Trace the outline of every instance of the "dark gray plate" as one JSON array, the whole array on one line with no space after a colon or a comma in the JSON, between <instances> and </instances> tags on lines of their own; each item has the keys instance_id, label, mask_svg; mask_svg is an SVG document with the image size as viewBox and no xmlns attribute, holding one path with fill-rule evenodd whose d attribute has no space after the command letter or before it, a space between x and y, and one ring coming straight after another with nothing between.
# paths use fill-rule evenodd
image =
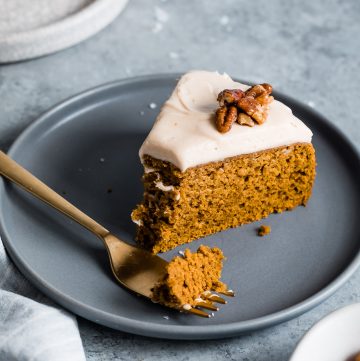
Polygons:
<instances>
[{"instance_id":1,"label":"dark gray plate","mask_svg":"<svg viewBox=\"0 0 360 361\"><path fill-rule=\"evenodd\" d=\"M317 305L343 284L355 270L359 263L359 247L358 216L360 212L360 164L358 155L347 139L325 119L311 109L281 94L274 95L284 102L313 129L318 162L316 182L312 197L307 207L300 207L293 211L270 216L267 220L223 232L192 243L189 247L194 251L201 243L221 247L228 259L222 277L237 293L237 298L231 299L212 319L203 319L169 310L132 294L118 286L111 275L106 253L101 242L82 228L12 185L0 183L0 223L4 243L12 258L24 275L49 297L73 312L95 322L117 329L147 336L180 339L205 339L226 337L276 324L296 316ZM141 197L142 189L140 180L142 171L137 152L160 108L149 109L150 102L160 105L169 95L176 82L177 75L163 75L124 80L99 87L71 98L46 113L20 136L9 152L13 158L71 201L125 240L133 243L134 229L129 214ZM272 233L266 238L257 237L255 230L262 223L271 225ZM167 260L173 257L184 245L164 255Z\"/></svg>"}]
</instances>

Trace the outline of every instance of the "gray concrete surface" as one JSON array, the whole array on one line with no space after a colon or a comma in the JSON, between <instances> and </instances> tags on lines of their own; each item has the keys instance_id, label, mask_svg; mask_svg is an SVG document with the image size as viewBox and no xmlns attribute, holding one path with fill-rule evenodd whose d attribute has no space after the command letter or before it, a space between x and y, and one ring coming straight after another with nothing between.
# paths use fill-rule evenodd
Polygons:
<instances>
[{"instance_id":1,"label":"gray concrete surface","mask_svg":"<svg viewBox=\"0 0 360 361\"><path fill-rule=\"evenodd\" d=\"M0 66L0 147L6 149L20 132L48 107L82 90L108 81L142 74L181 71L197 68L224 71L235 77L256 81L266 81L273 84L275 88L311 105L341 127L359 149L360 131L358 110L360 90L360 20L360 2L356 0L324 0L320 1L300 0L263 0L249 1L237 0L209 1L153 0L132 0L124 12L113 24L91 39L77 46L56 54L27 62ZM301 317L272 328L227 340L192 342L155 340L117 332L80 319L79 324L88 360L217 360L286 361L303 334L319 319L334 309L360 300L360 270L352 279L326 302Z\"/></svg>"}]
</instances>

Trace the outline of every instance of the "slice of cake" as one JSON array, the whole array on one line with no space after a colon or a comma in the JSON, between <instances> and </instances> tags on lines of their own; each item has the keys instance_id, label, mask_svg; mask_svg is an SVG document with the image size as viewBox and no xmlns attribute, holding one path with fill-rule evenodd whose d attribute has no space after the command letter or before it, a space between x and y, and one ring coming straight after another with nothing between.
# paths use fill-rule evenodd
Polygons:
<instances>
[{"instance_id":1,"label":"slice of cake","mask_svg":"<svg viewBox=\"0 0 360 361\"><path fill-rule=\"evenodd\" d=\"M139 244L155 253L167 251L179 245L216 232L261 219L272 213L292 209L299 205L305 205L310 197L315 176L315 152L311 143L312 133L304 123L294 116L288 107L270 96L272 86L265 84L252 87L233 81L228 75L204 71L194 71L186 74L181 78L171 96L165 103L153 127L140 150L140 157L144 167L144 199L132 213L132 219L137 225L137 240Z\"/></svg>"},{"instance_id":2,"label":"slice of cake","mask_svg":"<svg viewBox=\"0 0 360 361\"><path fill-rule=\"evenodd\" d=\"M229 292L226 285L220 281L222 268L222 262L224 258L222 251L217 248L211 248L201 245L196 253L192 253L187 249L184 253L184 257L176 257L168 263L165 277L154 287L153 292L152 300L169 307L186 310L203 302L207 295L210 291L223 292Z\"/></svg>"}]
</instances>

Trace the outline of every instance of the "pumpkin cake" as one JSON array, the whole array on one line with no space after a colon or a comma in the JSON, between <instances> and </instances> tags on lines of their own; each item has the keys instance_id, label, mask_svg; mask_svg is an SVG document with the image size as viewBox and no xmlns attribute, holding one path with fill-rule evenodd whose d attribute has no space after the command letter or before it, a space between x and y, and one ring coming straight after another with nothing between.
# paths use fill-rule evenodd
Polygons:
<instances>
[{"instance_id":1,"label":"pumpkin cake","mask_svg":"<svg viewBox=\"0 0 360 361\"><path fill-rule=\"evenodd\" d=\"M132 213L132 219L137 225L137 240L139 244L154 253L165 252L179 245L222 230L262 219L272 213L290 210L299 205L306 205L311 193L315 177L315 152L311 143L312 133L304 123L293 115L291 109L271 96L272 87L268 84L257 85L252 87L233 81L228 75L204 71L193 71L182 76L169 99L164 104L152 129L140 149L139 155L144 168L143 182L144 186L144 199Z\"/></svg>"},{"instance_id":2,"label":"pumpkin cake","mask_svg":"<svg viewBox=\"0 0 360 361\"><path fill-rule=\"evenodd\" d=\"M160 303L166 306L182 310L187 310L200 303L206 301L207 295L210 291L223 292L229 292L226 285L220 281L222 266L222 262L224 258L222 251L218 248L210 248L201 244L197 252L193 253L188 249L184 251L184 257L177 256L169 262L166 268L166 273L163 279L156 284L153 290L152 301Z\"/></svg>"}]
</instances>

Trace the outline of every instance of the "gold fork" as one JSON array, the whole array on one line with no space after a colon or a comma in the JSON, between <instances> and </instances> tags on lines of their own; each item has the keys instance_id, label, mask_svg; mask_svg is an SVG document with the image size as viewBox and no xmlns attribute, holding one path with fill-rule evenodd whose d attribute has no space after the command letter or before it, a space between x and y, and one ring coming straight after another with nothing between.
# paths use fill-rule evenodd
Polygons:
<instances>
[{"instance_id":1,"label":"gold fork","mask_svg":"<svg viewBox=\"0 0 360 361\"><path fill-rule=\"evenodd\" d=\"M121 240L112 234L105 228L77 208L1 151L0 152L0 174L18 185L33 195L64 214L86 228L102 240L106 248L110 261L112 272L115 277L120 284L139 295L141 295L151 299L152 289L154 286L165 274L167 262L158 256L154 255L149 252L137 247L131 245ZM214 311L219 309L212 303L215 302L225 304L225 300L217 295L210 292L205 292L198 301L195 307L185 307L183 311L202 317L209 317L211 315L201 309L202 308ZM222 293L228 296L235 296L231 290Z\"/></svg>"}]
</instances>

